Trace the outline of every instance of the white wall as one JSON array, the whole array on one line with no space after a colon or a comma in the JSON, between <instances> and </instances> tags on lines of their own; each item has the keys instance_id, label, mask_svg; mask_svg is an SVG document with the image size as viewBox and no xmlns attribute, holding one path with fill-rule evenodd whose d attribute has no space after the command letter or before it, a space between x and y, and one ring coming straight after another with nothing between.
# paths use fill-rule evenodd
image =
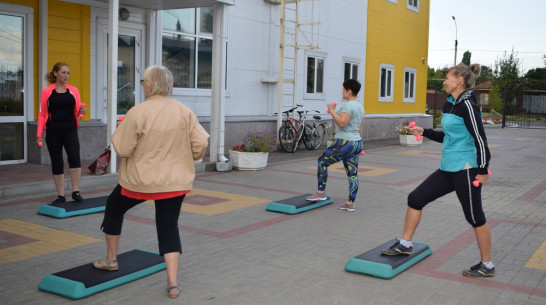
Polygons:
<instances>
[{"instance_id":1,"label":"white wall","mask_svg":"<svg viewBox=\"0 0 546 305\"><path fill-rule=\"evenodd\" d=\"M229 7L228 65L226 121L263 119L268 115L274 120L273 113L277 111L277 84L261 82L262 78L273 78L278 76L280 32L280 6L259 0L238 0L235 6ZM297 101L304 104L306 108L326 111L326 103L341 99L343 76L343 57L350 57L360 60L358 78L359 82L364 83L364 75L366 47L366 31L367 1L355 0L340 0L336 1L320 0L319 49L315 51L326 54L325 66L324 95L321 99L304 99L306 62L306 50L299 50L298 67ZM210 90L194 90L193 93L187 91L182 95L175 96L202 117L210 117ZM359 95L359 100L363 99L363 89ZM300 19L306 19L302 12ZM305 8L305 1L300 8Z\"/></svg>"},{"instance_id":2,"label":"white wall","mask_svg":"<svg viewBox=\"0 0 546 305\"><path fill-rule=\"evenodd\" d=\"M229 7L228 52L228 67L226 107L226 121L276 119L272 114L277 111L278 95L278 88L276 83L263 83L261 78L274 78L278 76L280 32L280 5L272 4L262 0L237 0L236 5ZM340 100L343 80L343 57L359 59L358 80L364 84L364 77L366 46L366 32L367 0L320 0L319 16L318 37L319 49L315 51L325 55L324 96L319 99L304 99L306 63L306 50L299 50L297 88L297 103L304 104L306 108L319 110L325 113L327 103ZM206 122L211 112L211 90L193 89L175 89L172 96L189 107ZM96 68L100 51L93 47L91 53L92 81L92 100L97 101L96 107L100 108L101 88L97 87L100 76ZM92 46L97 46L97 17L107 17L107 10L103 8L92 8ZM134 8L128 8L132 14L127 23L146 24L146 11ZM306 3L302 2L300 19L306 19L305 11ZM94 109L94 113L100 118L101 109ZM363 89L358 99L363 100ZM161 35L160 28L157 35Z\"/></svg>"}]
</instances>

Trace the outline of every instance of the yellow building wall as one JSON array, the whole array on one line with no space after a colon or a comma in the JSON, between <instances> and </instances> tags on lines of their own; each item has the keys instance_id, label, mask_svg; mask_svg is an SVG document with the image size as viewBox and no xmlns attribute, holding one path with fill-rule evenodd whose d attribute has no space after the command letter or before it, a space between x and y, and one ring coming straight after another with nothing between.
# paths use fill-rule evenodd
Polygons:
<instances>
[{"instance_id":1,"label":"yellow building wall","mask_svg":"<svg viewBox=\"0 0 546 305\"><path fill-rule=\"evenodd\" d=\"M50 0L48 8L48 43L47 66L49 71L56 62L63 62L67 63L70 69L70 73L69 84L77 87L80 93L82 103L84 103L90 111L90 22L90 6L76 4L54 0ZM88 111L82 120L89 120L90 112Z\"/></svg>"},{"instance_id":2,"label":"yellow building wall","mask_svg":"<svg viewBox=\"0 0 546 305\"><path fill-rule=\"evenodd\" d=\"M419 0L419 13L407 8L407 0L398 0L396 4L386 0L368 0L368 13L366 63L364 95L364 105L367 114L380 113L424 113L426 102L427 70L427 64L422 62L422 58L428 58L429 0ZM379 102L380 63L394 65L393 102ZM416 80L415 103L403 103L404 78L404 71L405 67L416 69Z\"/></svg>"}]
</instances>

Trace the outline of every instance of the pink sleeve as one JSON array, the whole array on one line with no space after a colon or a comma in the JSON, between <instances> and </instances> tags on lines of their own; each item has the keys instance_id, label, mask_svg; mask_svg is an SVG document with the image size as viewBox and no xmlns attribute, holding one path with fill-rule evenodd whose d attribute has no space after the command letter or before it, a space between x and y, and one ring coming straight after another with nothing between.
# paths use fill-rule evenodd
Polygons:
<instances>
[{"instance_id":1,"label":"pink sleeve","mask_svg":"<svg viewBox=\"0 0 546 305\"><path fill-rule=\"evenodd\" d=\"M37 127L37 137L43 137L43 133L48 117L48 106L47 102L49 95L48 93L50 92L49 87L51 86L48 86L42 91L39 102L38 124Z\"/></svg>"}]
</instances>

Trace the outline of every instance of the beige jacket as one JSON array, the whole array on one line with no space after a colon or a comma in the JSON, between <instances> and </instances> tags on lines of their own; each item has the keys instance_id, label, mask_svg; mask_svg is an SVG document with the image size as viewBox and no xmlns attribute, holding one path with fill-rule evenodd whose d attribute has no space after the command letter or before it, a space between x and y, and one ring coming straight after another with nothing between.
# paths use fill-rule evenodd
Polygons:
<instances>
[{"instance_id":1,"label":"beige jacket","mask_svg":"<svg viewBox=\"0 0 546 305\"><path fill-rule=\"evenodd\" d=\"M119 182L122 187L132 191L146 193L153 193L190 190L195 178L194 160L200 160L204 155L208 145L208 134L199 123L195 114L187 107L178 101L166 96L152 96L129 110L124 119L119 125L112 137L112 143L116 152L121 158L119 174Z\"/></svg>"}]
</instances>

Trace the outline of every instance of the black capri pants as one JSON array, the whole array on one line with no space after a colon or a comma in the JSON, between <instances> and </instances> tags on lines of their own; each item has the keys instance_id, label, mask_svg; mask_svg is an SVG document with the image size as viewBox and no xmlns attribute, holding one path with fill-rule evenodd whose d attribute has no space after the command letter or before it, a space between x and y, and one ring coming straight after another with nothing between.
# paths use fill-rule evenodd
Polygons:
<instances>
[{"instance_id":1,"label":"black capri pants","mask_svg":"<svg viewBox=\"0 0 546 305\"><path fill-rule=\"evenodd\" d=\"M160 256L162 256L167 253L178 252L182 252L178 226L178 222L181 206L185 195L159 200L155 200L155 217ZM101 228L104 233L111 235L120 235L121 233L124 215L129 209L147 200L135 199L121 195L121 187L119 183L109 196L107 200L104 217Z\"/></svg>"},{"instance_id":2,"label":"black capri pants","mask_svg":"<svg viewBox=\"0 0 546 305\"><path fill-rule=\"evenodd\" d=\"M416 210L421 210L429 203L453 191L455 191L463 210L467 222L475 228L484 225L486 221L482 206L481 193L482 185L475 187L472 184L479 170L472 168L455 172L448 172L438 169L424 181L413 191L408 195L408 206Z\"/></svg>"},{"instance_id":3,"label":"black capri pants","mask_svg":"<svg viewBox=\"0 0 546 305\"><path fill-rule=\"evenodd\" d=\"M50 129L48 128L46 132L46 138L45 138L51 161L52 165L52 175L60 175L64 173L63 146L65 150L68 158L69 168L81 168L80 157L80 145L77 130L77 128L63 129Z\"/></svg>"}]
</instances>

